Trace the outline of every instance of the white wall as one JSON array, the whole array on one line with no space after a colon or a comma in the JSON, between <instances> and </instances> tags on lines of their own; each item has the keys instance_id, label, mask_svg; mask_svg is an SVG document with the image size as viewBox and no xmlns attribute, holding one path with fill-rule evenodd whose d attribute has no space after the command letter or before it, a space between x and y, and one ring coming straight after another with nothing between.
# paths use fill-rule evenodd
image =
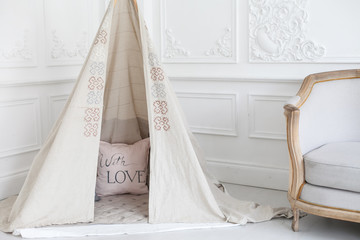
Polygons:
<instances>
[{"instance_id":1,"label":"white wall","mask_svg":"<svg viewBox=\"0 0 360 240\"><path fill-rule=\"evenodd\" d=\"M290 96L295 95L305 75L316 72L360 67L360 34L355 27L360 18L356 11L360 6L360 2L356 0L311 1L306 0L147 0L139 4L147 20L159 53L192 128L203 147L207 159L214 174L223 181L281 189L287 188L288 161L282 105ZM19 191L34 156L40 147L61 110L71 90L105 8L106 0L16 0L0 0L0 123L0 199Z\"/></svg>"},{"instance_id":2,"label":"white wall","mask_svg":"<svg viewBox=\"0 0 360 240\"><path fill-rule=\"evenodd\" d=\"M204 0L152 0L152 29L154 38L163 62L186 113L189 123L200 142L212 171L219 179L228 182L280 189L287 189L288 181L288 156L285 131L285 121L282 107L289 97L295 95L303 78L312 73L340 69L359 68L360 58L360 32L355 29L360 20L360 16L357 12L360 7L360 1L353 0Z\"/></svg>"}]
</instances>

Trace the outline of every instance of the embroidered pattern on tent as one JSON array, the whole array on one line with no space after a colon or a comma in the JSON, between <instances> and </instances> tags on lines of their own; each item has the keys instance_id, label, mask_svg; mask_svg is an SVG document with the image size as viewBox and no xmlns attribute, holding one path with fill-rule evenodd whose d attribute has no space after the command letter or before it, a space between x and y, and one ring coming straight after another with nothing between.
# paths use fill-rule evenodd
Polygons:
<instances>
[{"instance_id":1,"label":"embroidered pattern on tent","mask_svg":"<svg viewBox=\"0 0 360 240\"><path fill-rule=\"evenodd\" d=\"M105 52L107 40L107 32L110 27L109 20L110 13L104 20L102 27L97 36L90 57L90 63L88 69L91 75L88 81L88 85L87 104L91 105L95 105L100 104L102 100L102 96L105 82L103 78L105 74ZM85 123L84 128L85 129L84 134L86 137L97 136L98 134L99 123L101 112L101 108L97 107L90 107L85 109L85 114L84 119Z\"/></svg>"},{"instance_id":2,"label":"embroidered pattern on tent","mask_svg":"<svg viewBox=\"0 0 360 240\"><path fill-rule=\"evenodd\" d=\"M87 137L93 136L97 136L98 126L99 126L98 122L100 119L100 108L87 108L85 111L85 115L84 119L86 123L85 126L85 130L84 135ZM90 90L87 96L88 96L87 103L90 104L100 104L101 102L102 93L101 91L104 87L104 81L102 77L90 76L88 83L88 89ZM97 73L100 75L104 74L104 63L102 62L97 63L93 62L90 67L90 73ZM97 91L92 91L94 90L99 90Z\"/></svg>"},{"instance_id":3,"label":"embroidered pattern on tent","mask_svg":"<svg viewBox=\"0 0 360 240\"><path fill-rule=\"evenodd\" d=\"M87 103L90 104L100 104L101 100L101 96L102 96L100 91L90 91L87 96L88 96Z\"/></svg>"},{"instance_id":4,"label":"embroidered pattern on tent","mask_svg":"<svg viewBox=\"0 0 360 240\"><path fill-rule=\"evenodd\" d=\"M154 102L153 100L154 113L155 113L153 121L155 122L154 128L159 131L163 129L163 130L167 131L170 129L169 118L167 117L168 107L167 101L163 100L155 100ZM164 73L161 67L153 67L150 69L151 79L153 80L153 84L151 88L152 92L152 94L156 99L161 98L166 98L165 85L162 83L158 83L164 80ZM149 64L151 65L155 65L155 63L158 64L157 58L155 54L151 53L150 52L148 56ZM156 61L153 60L156 59Z\"/></svg>"},{"instance_id":5,"label":"embroidered pattern on tent","mask_svg":"<svg viewBox=\"0 0 360 240\"><path fill-rule=\"evenodd\" d=\"M157 114L161 114L160 113L164 115L166 114L168 110L167 107L167 102L165 101L160 101L158 100L153 103L154 108L154 112Z\"/></svg>"},{"instance_id":6,"label":"embroidered pattern on tent","mask_svg":"<svg viewBox=\"0 0 360 240\"><path fill-rule=\"evenodd\" d=\"M106 43L107 39L106 40L107 32L105 30L101 30L98 35L94 43L95 45L99 43L100 42L104 44Z\"/></svg>"},{"instance_id":7,"label":"embroidered pattern on tent","mask_svg":"<svg viewBox=\"0 0 360 240\"><path fill-rule=\"evenodd\" d=\"M92 122L90 121L98 122L100 118L100 109L98 108L87 108L85 111L85 115L84 120L87 122Z\"/></svg>"},{"instance_id":8,"label":"embroidered pattern on tent","mask_svg":"<svg viewBox=\"0 0 360 240\"><path fill-rule=\"evenodd\" d=\"M169 120L167 117L160 117L158 116L154 118L155 128L157 130L165 129L163 130L168 131L170 129Z\"/></svg>"},{"instance_id":9,"label":"embroidered pattern on tent","mask_svg":"<svg viewBox=\"0 0 360 240\"><path fill-rule=\"evenodd\" d=\"M98 123L87 123L85 126L85 130L84 135L87 137L93 136L95 137L97 136L98 128Z\"/></svg>"},{"instance_id":10,"label":"embroidered pattern on tent","mask_svg":"<svg viewBox=\"0 0 360 240\"><path fill-rule=\"evenodd\" d=\"M105 74L104 73L104 63L102 62L92 62L90 66L90 73L94 75L96 74L101 75Z\"/></svg>"},{"instance_id":11,"label":"embroidered pattern on tent","mask_svg":"<svg viewBox=\"0 0 360 240\"><path fill-rule=\"evenodd\" d=\"M92 55L91 53L90 59L93 61L101 61L106 58L105 57L104 49L99 47L94 47L93 50ZM96 45L99 46L101 45Z\"/></svg>"},{"instance_id":12,"label":"embroidered pattern on tent","mask_svg":"<svg viewBox=\"0 0 360 240\"><path fill-rule=\"evenodd\" d=\"M104 80L100 77L96 78L93 76L89 79L89 83L88 87L90 90L94 90L95 88L99 90L102 90L104 86L103 83L104 85Z\"/></svg>"},{"instance_id":13,"label":"embroidered pattern on tent","mask_svg":"<svg viewBox=\"0 0 360 240\"><path fill-rule=\"evenodd\" d=\"M149 53L148 57L149 65L153 67L159 65L159 61L156 55L152 53Z\"/></svg>"},{"instance_id":14,"label":"embroidered pattern on tent","mask_svg":"<svg viewBox=\"0 0 360 240\"><path fill-rule=\"evenodd\" d=\"M164 75L163 70L159 67L153 67L151 70L151 76L152 80L157 81L157 80L160 81L164 80Z\"/></svg>"},{"instance_id":15,"label":"embroidered pattern on tent","mask_svg":"<svg viewBox=\"0 0 360 240\"><path fill-rule=\"evenodd\" d=\"M165 86L164 84L160 83L155 83L151 88L153 97L156 98L164 98L166 97Z\"/></svg>"}]
</instances>

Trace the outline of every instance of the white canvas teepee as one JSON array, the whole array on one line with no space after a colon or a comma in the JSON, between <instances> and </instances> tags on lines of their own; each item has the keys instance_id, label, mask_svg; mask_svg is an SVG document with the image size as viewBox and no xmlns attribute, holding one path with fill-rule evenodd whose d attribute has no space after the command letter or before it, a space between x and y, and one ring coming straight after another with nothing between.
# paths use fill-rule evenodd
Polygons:
<instances>
[{"instance_id":1,"label":"white canvas teepee","mask_svg":"<svg viewBox=\"0 0 360 240\"><path fill-rule=\"evenodd\" d=\"M131 0L120 0L110 3L93 45L86 60L73 91L61 115L39 153L34 160L24 185L19 195L0 202L0 230L12 233L14 229L94 221L94 194L96 179L99 144L100 139L112 143L133 143L150 135L151 146L150 165L150 178L148 216L148 223L198 223L227 222L243 224L268 220L280 214L289 214L287 209L273 209L267 206L260 206L250 202L241 202L231 197L218 188L219 183L208 174L197 144L187 126L175 95L154 51L142 18L138 16L135 6Z\"/></svg>"}]
</instances>

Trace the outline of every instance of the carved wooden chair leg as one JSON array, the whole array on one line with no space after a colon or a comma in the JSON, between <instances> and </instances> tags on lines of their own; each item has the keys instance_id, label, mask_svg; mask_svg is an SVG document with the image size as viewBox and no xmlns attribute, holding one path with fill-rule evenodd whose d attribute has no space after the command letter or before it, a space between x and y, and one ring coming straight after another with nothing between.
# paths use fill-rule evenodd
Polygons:
<instances>
[{"instance_id":1,"label":"carved wooden chair leg","mask_svg":"<svg viewBox=\"0 0 360 240\"><path fill-rule=\"evenodd\" d=\"M292 228L294 232L298 232L299 228L299 210L295 208L293 208L293 215Z\"/></svg>"}]
</instances>

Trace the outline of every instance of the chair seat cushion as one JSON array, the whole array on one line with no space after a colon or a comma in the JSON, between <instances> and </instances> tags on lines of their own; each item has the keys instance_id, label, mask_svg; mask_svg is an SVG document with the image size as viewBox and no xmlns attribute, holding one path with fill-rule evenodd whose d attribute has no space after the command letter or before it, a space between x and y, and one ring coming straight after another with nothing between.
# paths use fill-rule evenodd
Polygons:
<instances>
[{"instance_id":1,"label":"chair seat cushion","mask_svg":"<svg viewBox=\"0 0 360 240\"><path fill-rule=\"evenodd\" d=\"M305 173L305 180L309 183L315 185L351 191L360 192L360 142L341 142L339 143L332 143L324 145L319 148L315 149L304 155Z\"/></svg>"},{"instance_id":2,"label":"chair seat cushion","mask_svg":"<svg viewBox=\"0 0 360 240\"><path fill-rule=\"evenodd\" d=\"M301 194L300 199L317 205L326 206L334 208L345 209L355 211L360 211L360 194L352 191L341 190L337 189L317 186L309 184L305 184L302 190Z\"/></svg>"}]
</instances>

